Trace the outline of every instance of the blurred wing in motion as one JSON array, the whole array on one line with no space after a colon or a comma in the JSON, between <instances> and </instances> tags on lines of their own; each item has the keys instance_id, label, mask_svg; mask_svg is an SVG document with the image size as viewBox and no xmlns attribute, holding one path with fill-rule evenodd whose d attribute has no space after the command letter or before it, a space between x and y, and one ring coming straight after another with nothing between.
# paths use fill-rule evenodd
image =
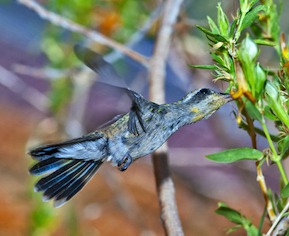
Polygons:
<instances>
[{"instance_id":1,"label":"blurred wing in motion","mask_svg":"<svg viewBox=\"0 0 289 236\"><path fill-rule=\"evenodd\" d=\"M113 86L122 89L128 95L132 102L131 110L129 118L128 130L135 135L139 135L139 131L138 131L136 122L138 121L140 125L144 132L146 132L143 122L141 118L141 104L143 97L139 94L135 92L128 88L123 79L118 74L115 70L112 65L105 61L102 56L91 50L78 44L74 46L74 51L77 57L87 66L94 71L99 75L101 79L99 82Z\"/></svg>"},{"instance_id":2,"label":"blurred wing in motion","mask_svg":"<svg viewBox=\"0 0 289 236\"><path fill-rule=\"evenodd\" d=\"M99 54L93 51L92 50L78 44L77 43L74 47L74 51L78 59L81 61L88 67L97 73L100 77L100 81L97 82L99 82L113 86L125 89L127 89L127 86L123 79L115 70L113 66L103 59L103 57Z\"/></svg>"}]
</instances>

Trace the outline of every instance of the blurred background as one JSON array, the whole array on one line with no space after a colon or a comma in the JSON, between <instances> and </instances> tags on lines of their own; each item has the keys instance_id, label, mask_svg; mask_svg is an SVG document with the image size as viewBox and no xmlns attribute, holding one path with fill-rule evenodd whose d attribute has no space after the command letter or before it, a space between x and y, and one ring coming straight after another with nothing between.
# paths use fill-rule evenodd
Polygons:
<instances>
[{"instance_id":1,"label":"blurred background","mask_svg":"<svg viewBox=\"0 0 289 236\"><path fill-rule=\"evenodd\" d=\"M148 92L147 72L143 66L129 58L101 44L89 42L85 36L72 32L42 19L33 11L15 1L1 0L0 5L0 154L0 235L140 235L145 236L164 235L160 219L158 202L150 156L140 159L124 173L106 164L78 195L63 207L54 209L51 202L43 203L40 193L34 193L33 186L37 179L28 175L28 169L34 163L26 153L31 148L41 144L77 137L92 131L116 115L127 112L130 107L129 100L113 88L96 82L96 75L92 73L77 60L72 49L76 43L88 43L94 50L107 55L107 60L114 64L118 71L125 79L128 86L146 96ZM228 148L250 146L250 140L246 133L238 127L232 113L236 109L232 103L224 106L209 119L183 128L174 134L169 141L169 153L171 169L175 183L177 201L182 224L186 235L225 235L227 229L233 225L214 212L219 200L240 211L257 224L264 210L264 201L256 179L255 166L250 162L226 165L217 164L205 159L205 155ZM48 1L37 1L46 9L61 15L90 29L98 31L146 56L152 55L160 16L164 7L162 1L147 0L143 1L125 0L76 0L70 1L54 0ZM206 37L196 29L195 24L206 26L206 16L215 19L218 0L186 0L176 27L167 65L166 96L167 102L177 101L188 91L202 87L209 87L221 91L226 90L226 84L213 83L210 72L188 68L188 64L211 64ZM276 189L278 185L278 176L271 167L270 172L265 170L265 176L270 188ZM234 15L238 6L238 0L221 2L226 12ZM279 66L271 62L274 55L269 52L261 60L269 66ZM281 26L288 34L288 14L281 17ZM261 150L268 146L260 136L257 143ZM287 12L289 5L285 0L283 12ZM231 235L243 235L239 230Z\"/></svg>"}]
</instances>

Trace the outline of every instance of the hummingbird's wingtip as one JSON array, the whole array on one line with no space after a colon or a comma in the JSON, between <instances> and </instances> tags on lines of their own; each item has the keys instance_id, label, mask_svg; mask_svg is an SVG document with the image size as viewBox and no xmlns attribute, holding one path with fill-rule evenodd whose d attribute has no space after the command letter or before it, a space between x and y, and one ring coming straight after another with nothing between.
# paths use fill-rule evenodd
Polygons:
<instances>
[{"instance_id":1,"label":"hummingbird's wingtip","mask_svg":"<svg viewBox=\"0 0 289 236\"><path fill-rule=\"evenodd\" d=\"M83 55L83 51L84 47L83 45L77 43L77 45L76 43L73 47L74 52L78 57Z\"/></svg>"}]
</instances>

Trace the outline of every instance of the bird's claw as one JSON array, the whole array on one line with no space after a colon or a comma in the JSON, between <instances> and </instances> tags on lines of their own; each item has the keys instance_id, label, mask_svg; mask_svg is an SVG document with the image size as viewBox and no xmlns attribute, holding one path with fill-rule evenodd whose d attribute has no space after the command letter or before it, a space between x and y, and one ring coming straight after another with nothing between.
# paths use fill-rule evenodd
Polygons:
<instances>
[{"instance_id":1,"label":"bird's claw","mask_svg":"<svg viewBox=\"0 0 289 236\"><path fill-rule=\"evenodd\" d=\"M131 165L132 161L132 157L129 155L127 155L123 160L118 163L118 167L120 171L124 171Z\"/></svg>"}]
</instances>

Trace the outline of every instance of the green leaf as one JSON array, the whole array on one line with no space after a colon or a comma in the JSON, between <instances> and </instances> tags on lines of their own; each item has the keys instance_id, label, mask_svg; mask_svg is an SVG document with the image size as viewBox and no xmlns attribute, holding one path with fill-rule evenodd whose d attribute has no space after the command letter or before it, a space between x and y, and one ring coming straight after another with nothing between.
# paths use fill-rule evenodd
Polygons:
<instances>
[{"instance_id":1,"label":"green leaf","mask_svg":"<svg viewBox=\"0 0 289 236\"><path fill-rule=\"evenodd\" d=\"M233 38L233 37L235 33L238 20L237 17L236 20L235 18L233 22L232 22L230 27L229 38Z\"/></svg>"},{"instance_id":2,"label":"green leaf","mask_svg":"<svg viewBox=\"0 0 289 236\"><path fill-rule=\"evenodd\" d=\"M206 34L208 36L210 36L210 40L214 42L227 42L227 39L222 36L219 34L217 34L213 33L205 28L198 25L196 25L196 27ZM212 40L213 38L214 40L214 41Z\"/></svg>"},{"instance_id":3,"label":"green leaf","mask_svg":"<svg viewBox=\"0 0 289 236\"><path fill-rule=\"evenodd\" d=\"M254 42L259 45L272 46L276 46L276 43L272 41L270 41L266 39L254 39Z\"/></svg>"},{"instance_id":4,"label":"green leaf","mask_svg":"<svg viewBox=\"0 0 289 236\"><path fill-rule=\"evenodd\" d=\"M251 118L254 118L252 119L260 121L262 120L262 116L258 109L256 108L255 104L254 104L249 100L244 98L245 102L245 107Z\"/></svg>"},{"instance_id":5,"label":"green leaf","mask_svg":"<svg viewBox=\"0 0 289 236\"><path fill-rule=\"evenodd\" d=\"M260 234L260 233L256 227L250 222L248 220L248 223L243 226L248 236L259 236Z\"/></svg>"},{"instance_id":6,"label":"green leaf","mask_svg":"<svg viewBox=\"0 0 289 236\"><path fill-rule=\"evenodd\" d=\"M255 93L256 91L255 97L258 101L259 99L259 98L262 94L265 87L266 77L264 70L260 67L259 62L255 68Z\"/></svg>"},{"instance_id":7,"label":"green leaf","mask_svg":"<svg viewBox=\"0 0 289 236\"><path fill-rule=\"evenodd\" d=\"M209 70L214 70L218 68L214 65L187 65L192 68L204 69Z\"/></svg>"},{"instance_id":8,"label":"green leaf","mask_svg":"<svg viewBox=\"0 0 289 236\"><path fill-rule=\"evenodd\" d=\"M216 213L225 217L232 222L238 224L242 224L242 215L237 211L229 207L222 203L220 205L219 203L219 208L216 210L215 211Z\"/></svg>"},{"instance_id":9,"label":"green leaf","mask_svg":"<svg viewBox=\"0 0 289 236\"><path fill-rule=\"evenodd\" d=\"M220 65L225 67L226 66L223 59L222 60L221 56L214 53L211 53L211 55L212 59Z\"/></svg>"},{"instance_id":10,"label":"green leaf","mask_svg":"<svg viewBox=\"0 0 289 236\"><path fill-rule=\"evenodd\" d=\"M277 116L276 115L272 113L271 107L267 105L268 106L265 106L263 113L266 118L273 121L277 121L279 120Z\"/></svg>"},{"instance_id":11,"label":"green leaf","mask_svg":"<svg viewBox=\"0 0 289 236\"><path fill-rule=\"evenodd\" d=\"M270 34L269 34L273 39L276 42L278 42L279 37L280 33L280 21L279 17L280 15L277 9L277 7L274 1L265 1L264 3L266 6L266 14L269 19L271 19L266 23L268 24L267 29Z\"/></svg>"},{"instance_id":12,"label":"green leaf","mask_svg":"<svg viewBox=\"0 0 289 236\"><path fill-rule=\"evenodd\" d=\"M208 24L212 32L212 33L216 34L220 34L219 30L217 26L213 20L208 16L207 15Z\"/></svg>"},{"instance_id":13,"label":"green leaf","mask_svg":"<svg viewBox=\"0 0 289 236\"><path fill-rule=\"evenodd\" d=\"M242 227L241 225L236 225L230 228L225 232L228 234L230 234L238 230L239 229L243 228Z\"/></svg>"},{"instance_id":14,"label":"green leaf","mask_svg":"<svg viewBox=\"0 0 289 236\"><path fill-rule=\"evenodd\" d=\"M281 191L281 197L284 198L288 198L289 196L289 184L287 184Z\"/></svg>"},{"instance_id":15,"label":"green leaf","mask_svg":"<svg viewBox=\"0 0 289 236\"><path fill-rule=\"evenodd\" d=\"M251 0L250 3L250 7L252 7L260 0Z\"/></svg>"},{"instance_id":16,"label":"green leaf","mask_svg":"<svg viewBox=\"0 0 289 236\"><path fill-rule=\"evenodd\" d=\"M254 8L246 14L242 22L242 24L240 28L240 30L243 30L249 26L259 17L258 14L260 11L265 9L265 6L261 5L258 6Z\"/></svg>"},{"instance_id":17,"label":"green leaf","mask_svg":"<svg viewBox=\"0 0 289 236\"><path fill-rule=\"evenodd\" d=\"M213 154L208 155L205 157L211 160L214 161L221 163L231 163L236 161L245 160L258 160L262 158L263 154L261 151L254 149L246 147L242 147L244 148L238 148L225 150L221 152Z\"/></svg>"},{"instance_id":18,"label":"green leaf","mask_svg":"<svg viewBox=\"0 0 289 236\"><path fill-rule=\"evenodd\" d=\"M220 3L218 5L218 16L217 14L218 23L221 35L226 36L228 35L229 29L229 23L228 19L223 10Z\"/></svg>"},{"instance_id":19,"label":"green leaf","mask_svg":"<svg viewBox=\"0 0 289 236\"><path fill-rule=\"evenodd\" d=\"M278 148L281 154L281 157L284 158L288 156L289 152L289 136L284 137L283 140L282 138L278 144Z\"/></svg>"},{"instance_id":20,"label":"green leaf","mask_svg":"<svg viewBox=\"0 0 289 236\"><path fill-rule=\"evenodd\" d=\"M239 212L229 207L225 204L223 203L219 203L218 206L219 206L217 210L215 211L216 213L225 217L230 221L238 225L230 229L229 232L235 231L238 227L243 227L245 231L246 231L248 236L259 236L259 232L257 228L251 223L251 221L244 216Z\"/></svg>"},{"instance_id":21,"label":"green leaf","mask_svg":"<svg viewBox=\"0 0 289 236\"><path fill-rule=\"evenodd\" d=\"M265 89L266 92L264 93L266 94L265 98L268 104L271 108L276 116L289 128L289 117L287 113L282 105L279 94L278 89L272 82L268 81L267 81Z\"/></svg>"},{"instance_id":22,"label":"green leaf","mask_svg":"<svg viewBox=\"0 0 289 236\"><path fill-rule=\"evenodd\" d=\"M215 35L217 34L213 33L207 29L199 25L196 25L197 28L201 30L201 31L207 35Z\"/></svg>"}]
</instances>

